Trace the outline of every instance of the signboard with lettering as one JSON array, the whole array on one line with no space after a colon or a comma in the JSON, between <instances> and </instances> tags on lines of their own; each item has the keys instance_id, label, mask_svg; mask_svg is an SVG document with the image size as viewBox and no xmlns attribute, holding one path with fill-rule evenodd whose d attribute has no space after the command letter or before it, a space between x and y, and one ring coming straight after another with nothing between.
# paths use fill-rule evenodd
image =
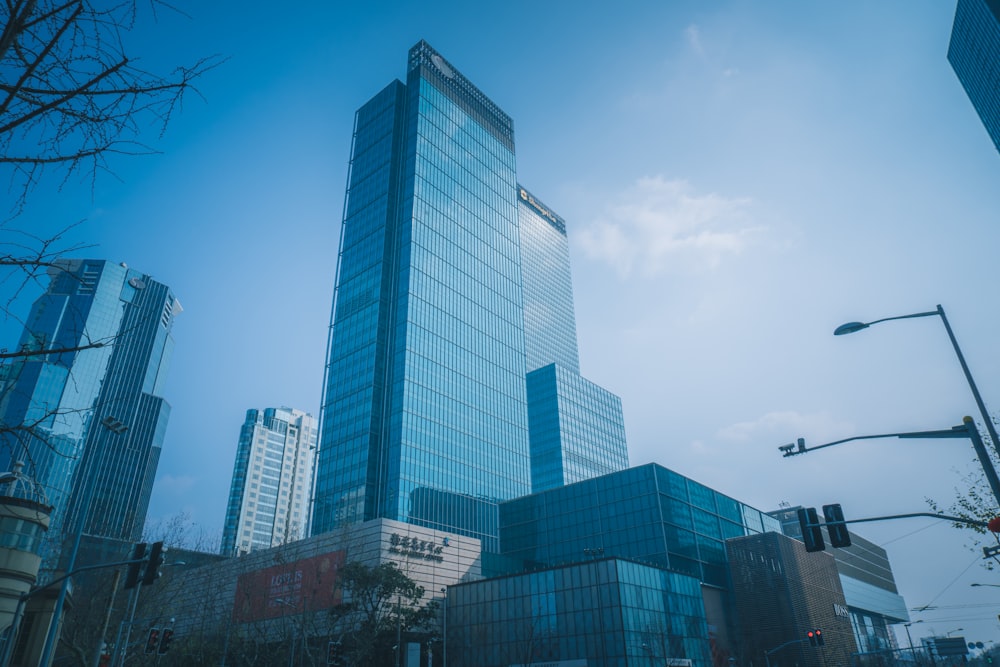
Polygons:
<instances>
[{"instance_id":1,"label":"signboard with lettering","mask_svg":"<svg viewBox=\"0 0 1000 667\"><path fill-rule=\"evenodd\" d=\"M336 586L338 569L344 564L346 552L342 550L284 564L280 564L239 575L233 609L233 621L240 623L253 622L292 614L334 607L342 603L342 591Z\"/></svg>"},{"instance_id":2,"label":"signboard with lettering","mask_svg":"<svg viewBox=\"0 0 1000 667\"><path fill-rule=\"evenodd\" d=\"M850 615L849 609L844 605L836 603L833 604L835 616L842 618L849 619Z\"/></svg>"},{"instance_id":3,"label":"signboard with lettering","mask_svg":"<svg viewBox=\"0 0 1000 667\"><path fill-rule=\"evenodd\" d=\"M443 561L443 551L450 546L450 539L446 537L442 539L440 543L434 541L392 533L390 539L389 553L404 556L408 558L415 558L439 562Z\"/></svg>"}]
</instances>

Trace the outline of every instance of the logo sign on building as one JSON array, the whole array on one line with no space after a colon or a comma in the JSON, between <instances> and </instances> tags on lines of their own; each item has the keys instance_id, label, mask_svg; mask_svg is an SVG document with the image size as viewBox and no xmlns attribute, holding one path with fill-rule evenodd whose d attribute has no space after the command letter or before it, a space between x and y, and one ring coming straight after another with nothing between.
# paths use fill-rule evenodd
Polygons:
<instances>
[{"instance_id":1,"label":"logo sign on building","mask_svg":"<svg viewBox=\"0 0 1000 667\"><path fill-rule=\"evenodd\" d=\"M241 574L238 578L233 610L233 620L238 623L246 623L309 611L325 609L339 605L342 601L342 592L337 586L337 571L345 563L346 552L342 550Z\"/></svg>"},{"instance_id":2,"label":"logo sign on building","mask_svg":"<svg viewBox=\"0 0 1000 667\"><path fill-rule=\"evenodd\" d=\"M450 545L450 540L446 537L439 543L429 540L392 533L390 539L389 553L404 556L408 558L415 558L439 562L443 562L443 550Z\"/></svg>"},{"instance_id":3,"label":"logo sign on building","mask_svg":"<svg viewBox=\"0 0 1000 667\"><path fill-rule=\"evenodd\" d=\"M835 616L842 618L849 619L850 617L850 613L848 609L845 605L834 603L833 605Z\"/></svg>"}]
</instances>

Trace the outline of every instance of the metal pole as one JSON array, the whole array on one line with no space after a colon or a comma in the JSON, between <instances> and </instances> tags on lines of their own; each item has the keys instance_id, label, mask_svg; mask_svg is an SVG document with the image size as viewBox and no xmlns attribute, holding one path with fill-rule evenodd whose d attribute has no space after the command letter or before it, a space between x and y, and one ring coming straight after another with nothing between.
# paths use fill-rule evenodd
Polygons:
<instances>
[{"instance_id":1,"label":"metal pole","mask_svg":"<svg viewBox=\"0 0 1000 667\"><path fill-rule=\"evenodd\" d=\"M0 665L7 667L12 659L20 624L21 617L23 616L25 606L28 598L27 594L22 594L19 598L11 623L8 629L8 636L3 648L2 654L0 654Z\"/></svg>"},{"instance_id":2,"label":"metal pole","mask_svg":"<svg viewBox=\"0 0 1000 667\"><path fill-rule=\"evenodd\" d=\"M970 439L972 442L978 458L991 488L998 507L1000 507L1000 480L989 456L977 427L971 417L967 416L962 419Z\"/></svg>"},{"instance_id":3,"label":"metal pole","mask_svg":"<svg viewBox=\"0 0 1000 667\"><path fill-rule=\"evenodd\" d=\"M85 469L82 465L75 471L78 479L84 479L83 492L78 503L78 513L76 531L66 567L66 572L73 572L91 505L96 481L95 467L104 459L110 435L103 432L94 446L92 456L85 458L87 465ZM49 667L54 656L55 646L61 627L61 617L70 582L68 577L63 580L57 599L39 663L40 667ZM102 421L102 425L115 435L119 435L125 431L118 431ZM68 506L61 509L68 518Z\"/></svg>"},{"instance_id":4,"label":"metal pole","mask_svg":"<svg viewBox=\"0 0 1000 667\"><path fill-rule=\"evenodd\" d=\"M131 610L127 622L123 620L124 630L124 639L120 642L116 641L115 654L117 659L113 659L112 663L113 667L123 667L127 654L127 650L135 615L140 591L143 583L140 579L133 590L131 604ZM119 633L119 638L123 634L120 626Z\"/></svg>"},{"instance_id":5,"label":"metal pole","mask_svg":"<svg viewBox=\"0 0 1000 667\"><path fill-rule=\"evenodd\" d=\"M913 623L908 623L903 625L907 635L909 647L911 651L913 658L914 662L916 662L916 651L913 645L912 640L909 629L909 626Z\"/></svg>"},{"instance_id":6,"label":"metal pole","mask_svg":"<svg viewBox=\"0 0 1000 667\"><path fill-rule=\"evenodd\" d=\"M400 658L402 653L401 638L401 600L400 596L397 596L397 632L396 653L394 663L396 667L399 667L400 663Z\"/></svg>"},{"instance_id":7,"label":"metal pole","mask_svg":"<svg viewBox=\"0 0 1000 667\"><path fill-rule=\"evenodd\" d=\"M936 309L945 327L975 400L996 452L1000 457L1000 438L977 387L951 328L942 306L938 304ZM993 477L997 475L994 470Z\"/></svg>"},{"instance_id":8,"label":"metal pole","mask_svg":"<svg viewBox=\"0 0 1000 667\"><path fill-rule=\"evenodd\" d=\"M97 640L97 644L93 659L91 661L91 667L99 667L100 660L105 644L105 640L118 589L121 574L121 570L115 570L113 579L111 595L102 628Z\"/></svg>"},{"instance_id":9,"label":"metal pole","mask_svg":"<svg viewBox=\"0 0 1000 667\"><path fill-rule=\"evenodd\" d=\"M442 667L447 667L447 605L448 601L447 596L447 587L441 590L444 594L443 611L443 628L442 651Z\"/></svg>"}]
</instances>

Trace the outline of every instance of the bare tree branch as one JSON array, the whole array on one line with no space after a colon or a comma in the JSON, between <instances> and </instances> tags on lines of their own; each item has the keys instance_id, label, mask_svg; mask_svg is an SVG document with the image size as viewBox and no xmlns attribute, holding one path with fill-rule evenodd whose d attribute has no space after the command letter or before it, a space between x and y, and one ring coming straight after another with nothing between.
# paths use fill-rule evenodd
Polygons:
<instances>
[{"instance_id":1,"label":"bare tree branch","mask_svg":"<svg viewBox=\"0 0 1000 667\"><path fill-rule=\"evenodd\" d=\"M144 71L125 52L123 36L133 29L136 19L136 0L126 0L105 8L90 0L6 0L6 17L0 17L3 27L0 37L0 169L6 164L9 179L8 190L15 194L12 213L19 214L33 187L50 166L62 166L64 180L80 170L95 176L99 170L112 171L106 159L113 154L145 154L155 151L137 140L148 125L158 126L161 137L175 110L189 91L200 95L194 85L196 79L224 61L220 57L208 57L164 75ZM160 6L173 10L170 5L152 0L153 9Z\"/></svg>"},{"instance_id":2,"label":"bare tree branch","mask_svg":"<svg viewBox=\"0 0 1000 667\"><path fill-rule=\"evenodd\" d=\"M88 344L74 347L54 348L31 350L21 350L13 353L5 352L0 352L0 359L7 359L31 357L35 356L54 355L104 347L107 344L103 342L96 342Z\"/></svg>"}]
</instances>

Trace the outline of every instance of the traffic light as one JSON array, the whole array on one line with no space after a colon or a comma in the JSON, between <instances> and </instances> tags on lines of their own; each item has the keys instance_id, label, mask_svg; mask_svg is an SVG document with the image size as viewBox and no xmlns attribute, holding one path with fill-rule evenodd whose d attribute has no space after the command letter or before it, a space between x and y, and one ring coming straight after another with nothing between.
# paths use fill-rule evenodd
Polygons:
<instances>
[{"instance_id":1,"label":"traffic light","mask_svg":"<svg viewBox=\"0 0 1000 667\"><path fill-rule=\"evenodd\" d=\"M159 628L150 628L147 638L147 641L145 647L145 653L149 654L154 652L158 649L160 633Z\"/></svg>"},{"instance_id":2,"label":"traffic light","mask_svg":"<svg viewBox=\"0 0 1000 667\"><path fill-rule=\"evenodd\" d=\"M815 508L799 508L797 512L803 539L807 552L825 551L825 544L817 512Z\"/></svg>"},{"instance_id":3,"label":"traffic light","mask_svg":"<svg viewBox=\"0 0 1000 667\"><path fill-rule=\"evenodd\" d=\"M851 546L851 538L845 522L844 515L840 504L823 505L823 511L829 538L832 547L838 548Z\"/></svg>"},{"instance_id":4,"label":"traffic light","mask_svg":"<svg viewBox=\"0 0 1000 667\"><path fill-rule=\"evenodd\" d=\"M158 654L162 655L167 653L174 634L173 630L169 628L163 630L158 647Z\"/></svg>"},{"instance_id":5,"label":"traffic light","mask_svg":"<svg viewBox=\"0 0 1000 667\"><path fill-rule=\"evenodd\" d=\"M142 585L149 585L155 582L160 575L160 568L164 561L164 555L167 551L162 542L157 542L152 544L148 561L146 564L142 579Z\"/></svg>"},{"instance_id":6,"label":"traffic light","mask_svg":"<svg viewBox=\"0 0 1000 667\"><path fill-rule=\"evenodd\" d=\"M809 630L807 633L807 637L809 641L810 646L818 646L816 634L814 630Z\"/></svg>"},{"instance_id":7,"label":"traffic light","mask_svg":"<svg viewBox=\"0 0 1000 667\"><path fill-rule=\"evenodd\" d=\"M327 663L329 667L342 667L343 663L342 652L342 643L339 641L330 641L328 644L328 658Z\"/></svg>"},{"instance_id":8,"label":"traffic light","mask_svg":"<svg viewBox=\"0 0 1000 667\"><path fill-rule=\"evenodd\" d=\"M815 634L816 644L821 647L825 645L825 641L822 632L819 628L814 631Z\"/></svg>"},{"instance_id":9,"label":"traffic light","mask_svg":"<svg viewBox=\"0 0 1000 667\"><path fill-rule=\"evenodd\" d=\"M130 560L140 562L133 562L128 565L124 586L125 589L130 589L135 587L138 582L141 569L143 565L141 561L144 557L146 552L147 544L143 542L134 545Z\"/></svg>"}]
</instances>

